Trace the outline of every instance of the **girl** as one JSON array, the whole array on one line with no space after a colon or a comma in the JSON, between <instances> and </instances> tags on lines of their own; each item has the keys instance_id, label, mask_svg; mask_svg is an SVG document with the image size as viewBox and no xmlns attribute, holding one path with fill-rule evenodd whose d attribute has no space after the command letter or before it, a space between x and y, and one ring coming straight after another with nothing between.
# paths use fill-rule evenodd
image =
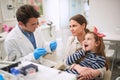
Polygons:
<instances>
[{"instance_id":1,"label":"girl","mask_svg":"<svg viewBox=\"0 0 120 80\"><path fill-rule=\"evenodd\" d=\"M103 42L103 38L102 37L106 36L103 34L98 33L96 28L94 28L94 32L90 32L86 33L85 37L85 41L84 39L82 49L79 50L75 53L69 56L68 57L66 61L67 66L68 65L72 65L73 66L69 69L66 69L67 72L72 73L79 75L81 71L83 68L84 67L92 68L93 69L97 69L102 68L106 66L106 69L108 69L108 65L106 65L106 60L105 51L104 53L105 46Z\"/></svg>"}]
</instances>

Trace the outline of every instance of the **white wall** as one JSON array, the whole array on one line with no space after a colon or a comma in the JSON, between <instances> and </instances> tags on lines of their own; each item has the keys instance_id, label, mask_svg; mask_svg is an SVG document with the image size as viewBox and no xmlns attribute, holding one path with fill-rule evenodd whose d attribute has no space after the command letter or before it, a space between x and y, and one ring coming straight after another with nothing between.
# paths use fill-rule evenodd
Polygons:
<instances>
[{"instance_id":1,"label":"white wall","mask_svg":"<svg viewBox=\"0 0 120 80\"><path fill-rule=\"evenodd\" d=\"M74 15L79 13L79 14L84 12L82 12L83 10L83 4L82 4L84 0L43 0L43 13L45 18L49 20L53 21L57 29L59 29L67 27L69 22L69 18Z\"/></svg>"},{"instance_id":2,"label":"white wall","mask_svg":"<svg viewBox=\"0 0 120 80\"><path fill-rule=\"evenodd\" d=\"M116 33L114 32L118 31L120 32L120 0L90 0L90 4L89 17L89 21L90 23L88 24L93 25L97 25L95 26L99 27L100 31L110 33ZM119 29L116 30L116 28L119 28Z\"/></svg>"},{"instance_id":3,"label":"white wall","mask_svg":"<svg viewBox=\"0 0 120 80\"><path fill-rule=\"evenodd\" d=\"M60 14L60 10L59 9L60 5L59 0L43 0L43 12L44 16L43 17L48 20L52 20L50 21L55 22L53 23L57 26L59 26L60 22L59 24L60 20L59 18Z\"/></svg>"}]
</instances>

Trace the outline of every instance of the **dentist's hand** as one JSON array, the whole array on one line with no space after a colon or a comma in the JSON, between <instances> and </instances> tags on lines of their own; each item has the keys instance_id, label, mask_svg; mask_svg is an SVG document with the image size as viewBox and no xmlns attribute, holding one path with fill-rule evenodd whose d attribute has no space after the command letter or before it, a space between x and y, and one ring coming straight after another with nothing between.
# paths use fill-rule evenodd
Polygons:
<instances>
[{"instance_id":1,"label":"dentist's hand","mask_svg":"<svg viewBox=\"0 0 120 80\"><path fill-rule=\"evenodd\" d=\"M5 80L2 74L0 74L0 80Z\"/></svg>"},{"instance_id":2,"label":"dentist's hand","mask_svg":"<svg viewBox=\"0 0 120 80\"><path fill-rule=\"evenodd\" d=\"M52 51L56 50L57 46L57 42L56 41L52 41L50 44L51 51Z\"/></svg>"},{"instance_id":3,"label":"dentist's hand","mask_svg":"<svg viewBox=\"0 0 120 80\"><path fill-rule=\"evenodd\" d=\"M37 60L38 59L42 56L44 56L47 52L45 48L38 48L34 50L33 54L35 59Z\"/></svg>"}]
</instances>

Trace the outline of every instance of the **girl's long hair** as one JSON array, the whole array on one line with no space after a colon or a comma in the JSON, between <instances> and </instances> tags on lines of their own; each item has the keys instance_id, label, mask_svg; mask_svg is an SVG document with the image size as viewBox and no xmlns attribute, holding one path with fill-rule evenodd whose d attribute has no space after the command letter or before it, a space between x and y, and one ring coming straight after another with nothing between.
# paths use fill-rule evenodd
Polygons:
<instances>
[{"instance_id":1,"label":"girl's long hair","mask_svg":"<svg viewBox=\"0 0 120 80\"><path fill-rule=\"evenodd\" d=\"M106 64L105 64L107 71L109 67L109 63L105 54L105 45L103 41L103 38L98 36L96 33L92 32L88 32L87 34L93 34L95 39L95 41L98 45L96 49L96 55L103 56L104 56L106 60Z\"/></svg>"}]
</instances>

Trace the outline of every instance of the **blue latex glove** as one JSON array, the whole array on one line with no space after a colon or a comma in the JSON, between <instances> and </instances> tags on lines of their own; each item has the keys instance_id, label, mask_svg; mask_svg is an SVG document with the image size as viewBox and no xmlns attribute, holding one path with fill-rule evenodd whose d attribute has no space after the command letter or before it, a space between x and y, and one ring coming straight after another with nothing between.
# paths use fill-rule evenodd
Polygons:
<instances>
[{"instance_id":1,"label":"blue latex glove","mask_svg":"<svg viewBox=\"0 0 120 80\"><path fill-rule=\"evenodd\" d=\"M19 70L14 68L10 68L10 72L14 75L16 75L20 74L20 71Z\"/></svg>"},{"instance_id":2,"label":"blue latex glove","mask_svg":"<svg viewBox=\"0 0 120 80\"><path fill-rule=\"evenodd\" d=\"M0 74L0 80L5 80L2 74Z\"/></svg>"},{"instance_id":3,"label":"blue latex glove","mask_svg":"<svg viewBox=\"0 0 120 80\"><path fill-rule=\"evenodd\" d=\"M34 50L34 57L36 60L40 58L42 56L46 54L47 52L45 48L38 48Z\"/></svg>"},{"instance_id":4,"label":"blue latex glove","mask_svg":"<svg viewBox=\"0 0 120 80\"><path fill-rule=\"evenodd\" d=\"M56 41L52 41L50 44L51 51L52 51L56 50L57 46L57 42Z\"/></svg>"}]
</instances>

